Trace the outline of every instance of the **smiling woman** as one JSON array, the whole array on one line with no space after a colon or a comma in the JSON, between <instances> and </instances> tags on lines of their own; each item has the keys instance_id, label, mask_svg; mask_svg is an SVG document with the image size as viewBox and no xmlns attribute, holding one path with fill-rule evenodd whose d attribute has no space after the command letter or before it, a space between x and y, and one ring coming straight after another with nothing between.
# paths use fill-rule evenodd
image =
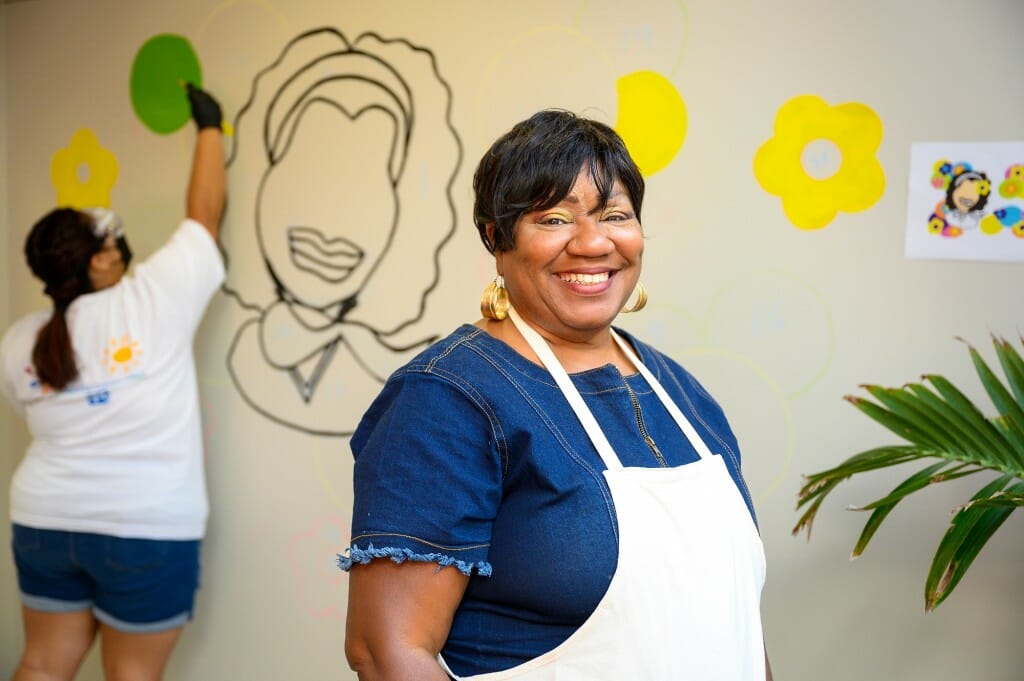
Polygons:
<instances>
[{"instance_id":1,"label":"smiling woman","mask_svg":"<svg viewBox=\"0 0 1024 681\"><path fill-rule=\"evenodd\" d=\"M347 658L362 680L382 678L595 681L630 679L770 680L761 634L760 593L766 566L748 489L741 476L738 446L721 409L686 370L653 348L611 325L639 282L643 249L641 172L612 128L565 111L542 111L513 127L486 151L474 174L474 221L499 274L480 304L485 318L460 327L396 371L363 417L350 443L355 457L352 543L339 565L350 572L346 648Z\"/></svg>"},{"instance_id":2,"label":"smiling woman","mask_svg":"<svg viewBox=\"0 0 1024 681\"><path fill-rule=\"evenodd\" d=\"M595 331L605 331L638 282L643 248L643 235L637 213L621 182L608 177L600 177L598 168L585 164L580 170L569 193L556 205L527 213L518 222L515 231L515 248L495 253L498 274L502 276L519 312L552 338L588 341ZM494 227L489 230L493 239Z\"/></svg>"}]
</instances>

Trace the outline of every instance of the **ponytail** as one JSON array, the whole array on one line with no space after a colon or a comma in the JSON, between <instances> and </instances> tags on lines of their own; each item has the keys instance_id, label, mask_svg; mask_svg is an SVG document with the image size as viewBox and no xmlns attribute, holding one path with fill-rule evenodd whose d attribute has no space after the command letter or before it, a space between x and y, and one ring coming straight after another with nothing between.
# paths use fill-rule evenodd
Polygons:
<instances>
[{"instance_id":1,"label":"ponytail","mask_svg":"<svg viewBox=\"0 0 1024 681\"><path fill-rule=\"evenodd\" d=\"M78 377L78 372L64 309L56 308L49 321L38 332L32 354L32 360L40 382L58 391L62 390L70 383Z\"/></svg>"},{"instance_id":2,"label":"ponytail","mask_svg":"<svg viewBox=\"0 0 1024 681\"><path fill-rule=\"evenodd\" d=\"M39 329L32 352L32 361L40 382L56 390L62 390L79 376L66 317L66 310L77 297L92 290L88 274L90 258L101 248L103 240L94 235L91 219L78 211L68 208L61 208L50 212L34 225L25 242L25 255L32 272L46 284L45 293L53 300L54 310L50 320Z\"/></svg>"}]
</instances>

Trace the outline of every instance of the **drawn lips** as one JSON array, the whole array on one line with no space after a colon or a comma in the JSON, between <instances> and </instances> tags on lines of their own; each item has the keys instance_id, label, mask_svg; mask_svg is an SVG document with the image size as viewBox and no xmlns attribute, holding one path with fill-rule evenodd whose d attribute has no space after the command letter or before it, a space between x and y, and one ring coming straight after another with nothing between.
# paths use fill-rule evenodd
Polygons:
<instances>
[{"instance_id":1,"label":"drawn lips","mask_svg":"<svg viewBox=\"0 0 1024 681\"><path fill-rule=\"evenodd\" d=\"M291 227L286 231L291 259L298 268L311 273L329 282L336 283L345 280L364 258L364 251L350 241L342 237L327 239L317 228L304 227Z\"/></svg>"}]
</instances>

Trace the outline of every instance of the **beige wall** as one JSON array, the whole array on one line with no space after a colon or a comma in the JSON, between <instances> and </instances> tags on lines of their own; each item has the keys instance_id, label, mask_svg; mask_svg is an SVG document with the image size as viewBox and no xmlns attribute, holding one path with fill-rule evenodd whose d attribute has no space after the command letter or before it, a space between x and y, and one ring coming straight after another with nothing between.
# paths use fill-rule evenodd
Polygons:
<instances>
[{"instance_id":1,"label":"beige wall","mask_svg":"<svg viewBox=\"0 0 1024 681\"><path fill-rule=\"evenodd\" d=\"M777 678L792 681L883 679L1004 681L1019 677L1024 610L1019 581L1024 550L1022 518L1013 517L985 549L954 596L934 614L922 613L926 569L952 509L981 486L971 479L923 493L895 510L865 556L852 564L847 558L865 517L843 509L879 497L911 472L900 470L845 484L825 505L810 543L790 536L800 476L892 439L840 399L867 381L897 386L926 372L941 372L977 395L969 359L957 335L985 348L990 332L1016 337L1020 328L1020 264L906 260L903 251L910 143L921 141L996 141L1020 138L1024 94L1013 75L1019 63L1020 0L937 3L674 0L486 3L463 1L363 3L324 0L145 3L124 0L28 0L0 9L4 58L1 174L3 292L0 296L0 323L45 304L21 262L20 245L29 224L54 202L48 162L78 128L89 127L118 158L121 172L111 197L142 257L169 235L181 214L192 128L161 136L148 131L132 113L127 92L130 65L139 46L156 33L181 33L196 47L209 86L233 121L247 99L256 73L275 60L288 40L306 30L328 25L353 38L368 30L430 49L453 95L450 119L464 150L451 195L457 216L455 233L439 255L441 277L422 318L403 332L408 339L444 332L476 317L477 295L493 270L471 226L469 182L476 160L494 136L536 109L557 105L616 122L616 79L643 69L661 74L680 92L689 113L685 144L669 165L649 178L644 220L648 241L644 278L653 300L647 311L621 323L685 363L723 404L739 438L769 560L764 606L766 636ZM258 313L219 293L197 339L212 507L196 621L188 627L171 665L168 680L348 678L342 650L346 581L329 563L346 544L351 500L349 442L280 425L244 400L229 368L238 330ZM840 215L823 230L794 228L751 173L755 151L771 136L776 112L787 100L803 94L868 105L885 125L878 158L887 175L884 196L867 211ZM338 168L339 153L365 161L369 179L377 149L341 124L325 130L324 150L309 149L289 211L320 210L322 216L375 214L378 185L348 181L334 193L315 189ZM235 252L231 274L242 287L263 277L250 220L263 167L251 150L233 165L225 242ZM14 574L7 558L0 560L0 677L11 672L20 647ZM432 133L406 199L436 199L452 148ZM372 393L350 373L324 379L340 405L326 427L351 421ZM25 430L0 406L0 476L6 480L23 451ZM401 269L377 285L374 313L409 301ZM393 59L414 89L429 80L404 51ZM284 392L268 408L284 420L301 418ZM441 130L421 109L416 132ZM237 360L245 376L260 376L252 358ZM95 656L81 678L100 679ZM424 227L444 218L423 208ZM409 257L404 266L419 269L424 259ZM341 153L326 146L348 140Z\"/></svg>"},{"instance_id":2,"label":"beige wall","mask_svg":"<svg viewBox=\"0 0 1024 681\"><path fill-rule=\"evenodd\" d=\"M5 649L0 655L3 660L4 673L8 673L15 647L21 644L20 612L13 606L14 598L12 591L14 587L10 565L5 565L0 571L4 594L0 599L5 605L0 614L0 637L10 649ZM0 266L4 283L11 281L10 272L21 264L11 259L9 219L7 183L7 125L0 125L0 207ZM18 432L22 430L20 424L16 424L11 408L5 403L0 409L0 472L3 480L8 480L20 456ZM7 53L6 55L6 40L0 42L0 58L5 66L0 70L0 115L5 121L7 101L6 72ZM11 285L4 285L0 298L0 325L6 328L12 319L11 311L12 289ZM0 528L0 540L5 546L9 544L10 534L10 524L6 522ZM0 6L0 35L6 35L6 10ZM0 502L6 510L8 504L8 489L5 483L0 490ZM5 563L10 563L9 558L5 557Z\"/></svg>"}]
</instances>

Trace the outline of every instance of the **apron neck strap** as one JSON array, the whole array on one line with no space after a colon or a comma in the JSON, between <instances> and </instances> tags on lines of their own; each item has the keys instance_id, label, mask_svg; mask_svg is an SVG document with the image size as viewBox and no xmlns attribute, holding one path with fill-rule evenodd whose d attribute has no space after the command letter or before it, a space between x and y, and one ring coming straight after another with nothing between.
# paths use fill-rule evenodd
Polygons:
<instances>
[{"instance_id":1,"label":"apron neck strap","mask_svg":"<svg viewBox=\"0 0 1024 681\"><path fill-rule=\"evenodd\" d=\"M622 465L592 413L547 342L527 323L519 315L511 305L508 311L509 318L545 366L566 398L606 466L610 470L622 469ZM710 458L712 453L703 439L650 371L639 358L627 342L611 329L612 337L637 370L645 379L693 447L701 459Z\"/></svg>"},{"instance_id":2,"label":"apron neck strap","mask_svg":"<svg viewBox=\"0 0 1024 681\"><path fill-rule=\"evenodd\" d=\"M703 439L684 415L656 378L638 357L628 343L617 333L612 328L612 335L614 339L639 372L645 379L689 441L702 460L713 455Z\"/></svg>"},{"instance_id":3,"label":"apron neck strap","mask_svg":"<svg viewBox=\"0 0 1024 681\"><path fill-rule=\"evenodd\" d=\"M518 315L514 307L510 306L507 315L552 376L566 398L609 471L624 468L590 410L546 341Z\"/></svg>"}]
</instances>

